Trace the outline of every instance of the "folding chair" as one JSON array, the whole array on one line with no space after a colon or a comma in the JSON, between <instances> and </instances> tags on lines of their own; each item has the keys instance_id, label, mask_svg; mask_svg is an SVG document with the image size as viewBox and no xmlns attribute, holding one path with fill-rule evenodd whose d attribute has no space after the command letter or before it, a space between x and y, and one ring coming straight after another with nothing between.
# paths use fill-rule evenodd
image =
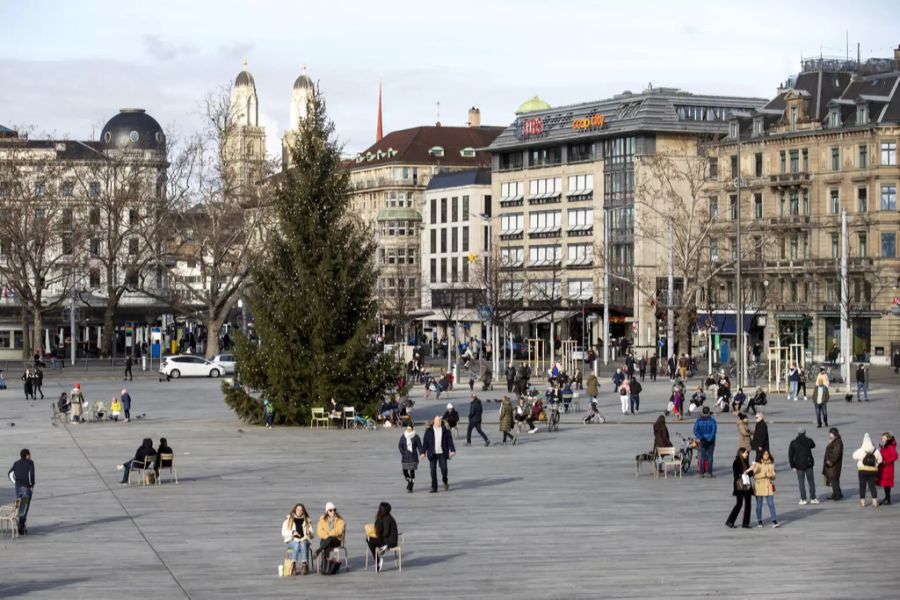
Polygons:
<instances>
[{"instance_id":1,"label":"folding chair","mask_svg":"<svg viewBox=\"0 0 900 600\"><path fill-rule=\"evenodd\" d=\"M129 472L127 484L131 486L132 476L137 472L141 477L141 485L146 485L147 483L146 474L153 469L156 456L145 456L143 464L137 464L136 459L132 459L132 464Z\"/></svg>"},{"instance_id":2,"label":"folding chair","mask_svg":"<svg viewBox=\"0 0 900 600\"><path fill-rule=\"evenodd\" d=\"M174 463L174 453L164 453L159 455L159 470L156 481L157 485L161 484L161 472L167 469L170 474L170 481L174 478L175 484L178 484L177 472Z\"/></svg>"},{"instance_id":3,"label":"folding chair","mask_svg":"<svg viewBox=\"0 0 900 600\"><path fill-rule=\"evenodd\" d=\"M343 425L345 429L349 428L355 424L355 416L356 418L355 408L351 406L343 408Z\"/></svg>"},{"instance_id":4,"label":"folding chair","mask_svg":"<svg viewBox=\"0 0 900 600\"><path fill-rule=\"evenodd\" d=\"M15 540L18 536L18 514L21 503L21 498L16 498L15 502L11 505L4 505L0 506L0 536L8 525L12 539Z\"/></svg>"},{"instance_id":5,"label":"folding chair","mask_svg":"<svg viewBox=\"0 0 900 600\"><path fill-rule=\"evenodd\" d=\"M397 565L398 572L402 572L402 550L404 543L404 535L400 534L398 537L398 542L396 546L387 548L383 553L380 548L376 548L375 553L375 565L377 566L377 560L389 553L393 553L396 567ZM368 565L370 553L366 551L365 567L364 571L368 569ZM378 569L376 567L375 572L378 573ZM367 540L369 539L367 535Z\"/></svg>"},{"instance_id":6,"label":"folding chair","mask_svg":"<svg viewBox=\"0 0 900 600\"><path fill-rule=\"evenodd\" d=\"M312 419L311 420L311 425L317 428L324 423L325 429L330 428L330 422L329 418L325 415L325 409L320 407L313 407L311 410Z\"/></svg>"}]
</instances>

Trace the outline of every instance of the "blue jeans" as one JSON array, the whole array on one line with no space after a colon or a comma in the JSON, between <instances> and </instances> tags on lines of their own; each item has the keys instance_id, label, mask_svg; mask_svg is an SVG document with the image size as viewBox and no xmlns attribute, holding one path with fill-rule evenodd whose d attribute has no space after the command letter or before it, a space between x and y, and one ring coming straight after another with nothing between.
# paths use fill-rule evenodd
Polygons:
<instances>
[{"instance_id":1,"label":"blue jeans","mask_svg":"<svg viewBox=\"0 0 900 600\"><path fill-rule=\"evenodd\" d=\"M632 393L630 397L631 407L631 412L639 411L640 403L640 395Z\"/></svg>"},{"instance_id":2,"label":"blue jeans","mask_svg":"<svg viewBox=\"0 0 900 600\"><path fill-rule=\"evenodd\" d=\"M18 513L18 527L20 530L24 530L27 516L28 513L33 492L32 488L24 486L16 485L15 489L16 497L17 499L21 499L21 501Z\"/></svg>"},{"instance_id":3,"label":"blue jeans","mask_svg":"<svg viewBox=\"0 0 900 600\"><path fill-rule=\"evenodd\" d=\"M864 398L868 402L868 387L867 382L857 382L857 400L859 401Z\"/></svg>"},{"instance_id":4,"label":"blue jeans","mask_svg":"<svg viewBox=\"0 0 900 600\"><path fill-rule=\"evenodd\" d=\"M826 426L828 425L827 404L824 403L820 404L815 404L816 418L817 418L818 426L821 427L823 419Z\"/></svg>"},{"instance_id":5,"label":"blue jeans","mask_svg":"<svg viewBox=\"0 0 900 600\"><path fill-rule=\"evenodd\" d=\"M302 540L298 539L292 539L287 545L291 552L291 558L296 562L308 562L308 556L310 545L310 541L305 539Z\"/></svg>"},{"instance_id":6,"label":"blue jeans","mask_svg":"<svg viewBox=\"0 0 900 600\"><path fill-rule=\"evenodd\" d=\"M789 381L789 399L794 400L798 400L799 381Z\"/></svg>"},{"instance_id":7,"label":"blue jeans","mask_svg":"<svg viewBox=\"0 0 900 600\"><path fill-rule=\"evenodd\" d=\"M774 498L773 494L768 496L756 496L756 513L758 522L762 522L762 510L763 498L765 498L767 503L769 512L773 522L777 520L777 516L774 502Z\"/></svg>"},{"instance_id":8,"label":"blue jeans","mask_svg":"<svg viewBox=\"0 0 900 600\"><path fill-rule=\"evenodd\" d=\"M707 473L712 474L713 470L713 457L715 445L715 440L707 442L701 440L699 446L699 469L700 473Z\"/></svg>"},{"instance_id":9,"label":"blue jeans","mask_svg":"<svg viewBox=\"0 0 900 600\"><path fill-rule=\"evenodd\" d=\"M810 498L814 500L817 498L814 480L814 468L810 468L805 470L797 469L796 471L800 492L801 500L806 500L807 498L805 481L807 484L808 482Z\"/></svg>"}]
</instances>

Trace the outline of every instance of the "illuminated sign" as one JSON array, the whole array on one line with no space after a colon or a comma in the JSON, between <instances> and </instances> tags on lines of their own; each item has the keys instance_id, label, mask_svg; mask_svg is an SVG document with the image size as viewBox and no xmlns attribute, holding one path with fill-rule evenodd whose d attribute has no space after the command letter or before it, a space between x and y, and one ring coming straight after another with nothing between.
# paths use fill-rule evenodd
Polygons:
<instances>
[{"instance_id":1,"label":"illuminated sign","mask_svg":"<svg viewBox=\"0 0 900 600\"><path fill-rule=\"evenodd\" d=\"M543 119L539 118L528 118L522 120L521 127L522 137L525 138L543 135L544 131L543 124Z\"/></svg>"},{"instance_id":2,"label":"illuminated sign","mask_svg":"<svg viewBox=\"0 0 900 600\"><path fill-rule=\"evenodd\" d=\"M605 117L601 114L594 113L583 118L573 119L572 124L572 128L575 130L582 131L602 128L605 123Z\"/></svg>"}]
</instances>

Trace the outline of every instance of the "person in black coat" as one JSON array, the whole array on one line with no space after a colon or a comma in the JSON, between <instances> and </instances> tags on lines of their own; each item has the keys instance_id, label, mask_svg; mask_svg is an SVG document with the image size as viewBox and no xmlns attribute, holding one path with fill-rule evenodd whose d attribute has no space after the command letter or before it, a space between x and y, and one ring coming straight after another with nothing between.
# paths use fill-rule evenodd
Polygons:
<instances>
[{"instance_id":1,"label":"person in black coat","mask_svg":"<svg viewBox=\"0 0 900 600\"><path fill-rule=\"evenodd\" d=\"M751 440L751 444L756 453L756 461L761 461L763 451L769 451L769 438L767 424L763 413L759 411L756 415L756 425Z\"/></svg>"},{"instance_id":2,"label":"person in black coat","mask_svg":"<svg viewBox=\"0 0 900 600\"><path fill-rule=\"evenodd\" d=\"M811 504L818 504L814 479L814 459L812 451L815 446L815 442L806 436L806 431L804 427L799 427L797 437L789 444L789 466L796 472L800 490L801 504L807 504L806 482L809 487Z\"/></svg>"},{"instance_id":3,"label":"person in black coat","mask_svg":"<svg viewBox=\"0 0 900 600\"><path fill-rule=\"evenodd\" d=\"M436 416L433 421L433 425L427 428L424 434L422 447L423 451L419 458L428 458L430 464L431 484L431 493L437 493L437 467L440 466L445 491L449 489L447 461L455 455L455 448L450 431L443 427L441 416Z\"/></svg>"},{"instance_id":4,"label":"person in black coat","mask_svg":"<svg viewBox=\"0 0 900 600\"><path fill-rule=\"evenodd\" d=\"M748 484L744 490L743 475L750 468L749 461L749 450L745 448L739 448L733 464L733 495L735 498L735 504L726 522L726 526L732 528L736 527L735 522L743 506L742 528L750 528L750 500L752 493L752 487Z\"/></svg>"},{"instance_id":5,"label":"person in black coat","mask_svg":"<svg viewBox=\"0 0 900 600\"><path fill-rule=\"evenodd\" d=\"M490 442L488 438L481 428L483 408L480 400L473 392L469 410L466 446L467 445L471 445L471 438L473 429L477 431L485 441L485 446L489 446Z\"/></svg>"},{"instance_id":6,"label":"person in black coat","mask_svg":"<svg viewBox=\"0 0 900 600\"><path fill-rule=\"evenodd\" d=\"M406 430L399 440L398 446L401 456L401 463L404 476L407 482L407 488L408 492L412 493L414 484L415 476L419 461L419 456L424 452L422 442L420 438L415 432L411 422L406 426Z\"/></svg>"},{"instance_id":7,"label":"person in black coat","mask_svg":"<svg viewBox=\"0 0 900 600\"><path fill-rule=\"evenodd\" d=\"M377 572L382 570L383 558L376 553L376 548L382 555L390 548L397 547L399 535L396 523L391 514L391 505L386 502L380 502L374 523L375 533L375 537L367 537L367 544L373 556L376 560L375 568Z\"/></svg>"},{"instance_id":8,"label":"person in black coat","mask_svg":"<svg viewBox=\"0 0 900 600\"><path fill-rule=\"evenodd\" d=\"M516 370L511 361L505 369L505 375L507 383L508 393L512 393L515 385L516 377Z\"/></svg>"},{"instance_id":9,"label":"person in black coat","mask_svg":"<svg viewBox=\"0 0 900 600\"><path fill-rule=\"evenodd\" d=\"M160 469L161 468L169 468L173 465L171 460L162 461L160 457L164 454L172 454L174 457L174 452L167 442L167 438L160 438L155 463L155 471L158 478Z\"/></svg>"},{"instance_id":10,"label":"person in black coat","mask_svg":"<svg viewBox=\"0 0 900 600\"><path fill-rule=\"evenodd\" d=\"M145 438L135 454L134 458L129 460L118 466L119 471L124 469L123 477L120 483L127 484L129 473L132 468L143 468L146 458L150 457L155 458L157 453L153 446L151 438Z\"/></svg>"}]
</instances>

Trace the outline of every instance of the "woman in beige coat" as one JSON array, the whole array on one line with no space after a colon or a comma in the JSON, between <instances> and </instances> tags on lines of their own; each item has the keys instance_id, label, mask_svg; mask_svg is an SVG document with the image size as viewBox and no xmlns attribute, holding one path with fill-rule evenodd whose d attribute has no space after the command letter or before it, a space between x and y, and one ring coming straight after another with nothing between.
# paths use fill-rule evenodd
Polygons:
<instances>
[{"instance_id":1,"label":"woman in beige coat","mask_svg":"<svg viewBox=\"0 0 900 600\"><path fill-rule=\"evenodd\" d=\"M756 497L756 512L758 523L757 527L763 527L762 512L762 507L763 499L765 499L772 519L772 524L775 528L779 527L774 501L775 486L774 482L776 477L774 461L768 450L763 450L760 462L754 462L746 472L754 477L754 494Z\"/></svg>"},{"instance_id":2,"label":"woman in beige coat","mask_svg":"<svg viewBox=\"0 0 900 600\"><path fill-rule=\"evenodd\" d=\"M753 433L749 425L747 415L743 413L739 413L738 416L737 426L738 430L738 448L752 448L750 441Z\"/></svg>"}]
</instances>

